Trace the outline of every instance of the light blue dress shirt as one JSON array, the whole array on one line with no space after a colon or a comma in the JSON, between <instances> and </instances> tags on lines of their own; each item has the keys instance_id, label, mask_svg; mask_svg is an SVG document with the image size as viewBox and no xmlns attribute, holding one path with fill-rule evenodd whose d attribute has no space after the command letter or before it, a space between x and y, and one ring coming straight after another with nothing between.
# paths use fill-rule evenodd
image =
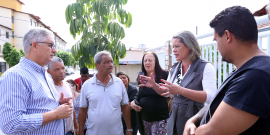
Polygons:
<instances>
[{"instance_id":1,"label":"light blue dress shirt","mask_svg":"<svg viewBox=\"0 0 270 135\"><path fill-rule=\"evenodd\" d=\"M64 121L60 119L52 121L45 125L41 126L43 122L43 113L51 111L56 109L59 105L59 101L57 93L54 86L53 81L48 75L44 68L32 61L26 58L21 58L20 63L5 72L0 78L0 126L2 131L7 134L22 135L64 135Z\"/></svg>"}]
</instances>

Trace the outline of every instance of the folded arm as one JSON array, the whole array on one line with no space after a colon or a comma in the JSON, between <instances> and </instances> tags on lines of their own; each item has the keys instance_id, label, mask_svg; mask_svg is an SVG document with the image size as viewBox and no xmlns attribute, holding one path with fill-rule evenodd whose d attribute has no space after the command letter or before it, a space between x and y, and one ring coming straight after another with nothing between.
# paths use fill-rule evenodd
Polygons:
<instances>
[{"instance_id":1,"label":"folded arm","mask_svg":"<svg viewBox=\"0 0 270 135\"><path fill-rule=\"evenodd\" d=\"M249 113L233 107L223 101L221 103L215 112L213 116L210 121L206 124L199 127L197 129L195 134L198 135L217 134L222 135L226 135L230 134L231 135L235 135L239 134L243 132L252 126L259 118L259 117Z\"/></svg>"}]
</instances>

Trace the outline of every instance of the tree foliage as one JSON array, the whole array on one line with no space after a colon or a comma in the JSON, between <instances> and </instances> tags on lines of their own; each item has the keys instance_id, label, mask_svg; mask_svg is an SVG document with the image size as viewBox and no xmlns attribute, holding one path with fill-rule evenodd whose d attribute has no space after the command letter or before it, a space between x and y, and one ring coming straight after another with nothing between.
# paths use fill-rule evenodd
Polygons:
<instances>
[{"instance_id":1,"label":"tree foliage","mask_svg":"<svg viewBox=\"0 0 270 135\"><path fill-rule=\"evenodd\" d=\"M82 34L81 40L74 45L71 49L75 61L79 60L80 67L94 68L94 56L98 51L107 50L111 53L115 64L118 65L120 58L124 58L126 53L126 49L125 45L121 41L125 36L125 34L123 26L127 28L131 26L132 22L132 15L121 7L126 4L128 0L77 0L76 3L71 4L67 6L65 13L66 21L70 26L70 32L74 38L78 35Z\"/></svg>"},{"instance_id":2,"label":"tree foliage","mask_svg":"<svg viewBox=\"0 0 270 135\"><path fill-rule=\"evenodd\" d=\"M25 56L25 54L23 50L21 48L20 51L20 56L23 57Z\"/></svg>"},{"instance_id":3,"label":"tree foliage","mask_svg":"<svg viewBox=\"0 0 270 135\"><path fill-rule=\"evenodd\" d=\"M11 44L9 42L5 42L5 44L3 46L3 53L2 51L3 55L3 58L7 61L10 51L11 53L12 48Z\"/></svg>"},{"instance_id":4,"label":"tree foliage","mask_svg":"<svg viewBox=\"0 0 270 135\"><path fill-rule=\"evenodd\" d=\"M12 48L11 52L9 54L9 61L6 62L12 67L19 63L21 57L19 51L16 51L18 50L14 47L15 48Z\"/></svg>"},{"instance_id":5,"label":"tree foliage","mask_svg":"<svg viewBox=\"0 0 270 135\"><path fill-rule=\"evenodd\" d=\"M17 49L12 47L10 43L6 42L3 47L3 57L9 66L13 67L15 65L19 63L21 56L20 57L20 52L17 51Z\"/></svg>"},{"instance_id":6,"label":"tree foliage","mask_svg":"<svg viewBox=\"0 0 270 135\"><path fill-rule=\"evenodd\" d=\"M71 60L69 53L64 51L58 51L56 55L58 57L62 59L64 63L65 66L69 66L70 64L70 58Z\"/></svg>"}]
</instances>

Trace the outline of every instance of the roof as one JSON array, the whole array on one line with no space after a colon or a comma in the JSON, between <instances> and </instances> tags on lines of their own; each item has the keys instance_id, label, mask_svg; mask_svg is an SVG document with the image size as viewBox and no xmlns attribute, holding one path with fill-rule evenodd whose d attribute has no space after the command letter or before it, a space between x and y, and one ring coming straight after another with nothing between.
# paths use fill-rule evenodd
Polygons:
<instances>
[{"instance_id":1,"label":"roof","mask_svg":"<svg viewBox=\"0 0 270 135\"><path fill-rule=\"evenodd\" d=\"M0 26L6 28L10 30L12 30L12 29L6 26L0 24Z\"/></svg>"},{"instance_id":2,"label":"roof","mask_svg":"<svg viewBox=\"0 0 270 135\"><path fill-rule=\"evenodd\" d=\"M23 5L25 5L22 1L18 0L17 1Z\"/></svg>"},{"instance_id":3,"label":"roof","mask_svg":"<svg viewBox=\"0 0 270 135\"><path fill-rule=\"evenodd\" d=\"M47 24L45 24L40 20L41 18L40 17L33 14L28 13L24 12L18 11L14 9L2 6L0 6L0 7L10 9L16 12L27 14L31 16L33 18L38 22L40 23L46 28L54 33L55 35L56 36L62 40L66 43L67 43L65 40L60 37L57 33L52 30L51 31L51 27L46 25Z\"/></svg>"},{"instance_id":4,"label":"roof","mask_svg":"<svg viewBox=\"0 0 270 135\"><path fill-rule=\"evenodd\" d=\"M119 64L122 65L127 65L127 61L128 63L129 64L142 64L142 61L140 60L119 60Z\"/></svg>"}]
</instances>

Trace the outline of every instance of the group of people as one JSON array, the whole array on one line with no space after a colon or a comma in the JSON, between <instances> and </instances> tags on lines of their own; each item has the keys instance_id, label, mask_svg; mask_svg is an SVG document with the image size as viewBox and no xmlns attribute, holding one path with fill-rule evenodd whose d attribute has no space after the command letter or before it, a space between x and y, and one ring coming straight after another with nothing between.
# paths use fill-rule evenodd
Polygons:
<instances>
[{"instance_id":1,"label":"group of people","mask_svg":"<svg viewBox=\"0 0 270 135\"><path fill-rule=\"evenodd\" d=\"M53 39L53 33L45 29L35 28L26 33L23 39L25 57L21 58L20 63L4 73L0 79L0 127L5 134L50 135L78 134L97 135L136 135L139 129L141 134L150 135L204 135L208 134L227 135L241 134L246 135L261 134L270 135L268 128L270 124L270 82L270 57L260 50L257 44L258 36L257 24L252 14L246 7L234 6L221 11L210 23L210 27L214 29L214 38L217 42L217 47L224 61L234 64L236 68L217 90L216 85L216 71L212 64L200 58L201 54L200 48L194 35L188 31L182 31L172 37L172 49L177 62L171 67L170 71L166 71L161 68L157 55L152 52L148 52L143 55L141 71L138 77L139 90L131 85L128 75L123 72L112 74L113 66L113 60L110 53L106 51L99 52L93 57L98 73L89 79L85 76L75 81L69 79L68 84L63 82L64 74L64 63L59 57L53 57L56 52ZM48 64L47 72L43 67ZM81 75L86 73L81 70Z\"/></svg>"}]
</instances>

